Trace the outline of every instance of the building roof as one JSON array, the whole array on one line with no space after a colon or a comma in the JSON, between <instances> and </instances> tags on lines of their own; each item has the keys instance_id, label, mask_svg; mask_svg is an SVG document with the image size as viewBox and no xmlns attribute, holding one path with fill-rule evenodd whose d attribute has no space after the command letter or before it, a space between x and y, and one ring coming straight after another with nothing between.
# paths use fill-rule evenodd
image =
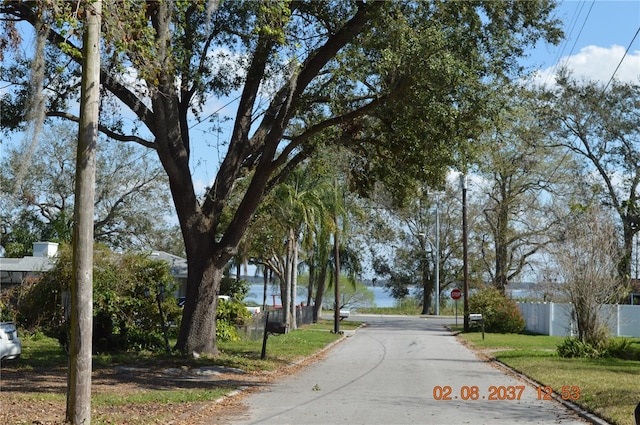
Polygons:
<instances>
[{"instance_id":1,"label":"building roof","mask_svg":"<svg viewBox=\"0 0 640 425\"><path fill-rule=\"evenodd\" d=\"M52 269L54 264L51 258L43 257L25 257L23 258L0 258L0 284L6 284L10 285L17 284L21 284L23 279L28 276Z\"/></svg>"},{"instance_id":2,"label":"building roof","mask_svg":"<svg viewBox=\"0 0 640 425\"><path fill-rule=\"evenodd\" d=\"M5 284L21 284L23 279L27 276L50 270L55 266L55 251L44 249L37 250L34 243L34 252L38 255L19 258L8 258L0 257L0 283ZM175 278L187 278L187 262L184 258L161 251L152 251L149 256L150 259L155 260L166 261L170 266L170 273ZM45 249L51 244L45 244L41 243ZM57 243L54 247L57 248Z\"/></svg>"},{"instance_id":3,"label":"building roof","mask_svg":"<svg viewBox=\"0 0 640 425\"><path fill-rule=\"evenodd\" d=\"M25 257L21 258L0 258L0 272L37 272L50 270L53 266L53 261L47 257Z\"/></svg>"},{"instance_id":4,"label":"building roof","mask_svg":"<svg viewBox=\"0 0 640 425\"><path fill-rule=\"evenodd\" d=\"M181 257L162 251L152 251L149 258L155 260L165 261L169 263L170 267L170 271L171 275L175 278L187 278L188 270L187 264L187 260Z\"/></svg>"}]
</instances>

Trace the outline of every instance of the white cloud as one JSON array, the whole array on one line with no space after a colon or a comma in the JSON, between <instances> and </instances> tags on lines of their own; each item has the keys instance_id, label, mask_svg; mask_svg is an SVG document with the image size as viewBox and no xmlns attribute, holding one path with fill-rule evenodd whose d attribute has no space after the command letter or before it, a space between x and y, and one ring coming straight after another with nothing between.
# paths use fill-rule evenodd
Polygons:
<instances>
[{"instance_id":1,"label":"white cloud","mask_svg":"<svg viewBox=\"0 0 640 425\"><path fill-rule=\"evenodd\" d=\"M640 79L640 50L631 51L625 56L625 48L616 44L608 48L591 45L582 48L577 54L561 58L559 63L549 68L537 71L532 78L536 84L552 84L555 80L555 75L561 66L567 67L577 79L594 80L600 81L606 84L615 73L615 78L622 82L638 83ZM616 69L620 63L618 70Z\"/></svg>"}]
</instances>

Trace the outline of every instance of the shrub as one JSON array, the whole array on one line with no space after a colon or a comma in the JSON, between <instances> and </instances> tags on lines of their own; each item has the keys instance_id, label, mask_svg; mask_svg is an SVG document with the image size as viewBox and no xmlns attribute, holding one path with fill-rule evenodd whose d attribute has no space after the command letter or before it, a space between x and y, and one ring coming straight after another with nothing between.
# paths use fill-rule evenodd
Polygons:
<instances>
[{"instance_id":1,"label":"shrub","mask_svg":"<svg viewBox=\"0 0 640 425\"><path fill-rule=\"evenodd\" d=\"M577 338L568 337L557 348L557 352L560 357L567 358L599 358L604 354L592 345Z\"/></svg>"},{"instance_id":2,"label":"shrub","mask_svg":"<svg viewBox=\"0 0 640 425\"><path fill-rule=\"evenodd\" d=\"M565 339L557 348L557 352L560 357L569 358L606 358L611 357L629 360L640 360L640 351L633 347L632 343L628 339L622 338L614 338L603 340L597 344L593 344L575 337L571 337Z\"/></svg>"},{"instance_id":3,"label":"shrub","mask_svg":"<svg viewBox=\"0 0 640 425\"><path fill-rule=\"evenodd\" d=\"M244 280L239 280L232 277L226 276L222 278L220 286L220 294L230 296L232 299L240 301L244 300L249 292L251 286L250 283Z\"/></svg>"},{"instance_id":4,"label":"shrub","mask_svg":"<svg viewBox=\"0 0 640 425\"><path fill-rule=\"evenodd\" d=\"M228 301L221 298L218 303L216 318L216 336L219 341L235 341L240 339L236 330L236 326L242 326L252 318L251 314L242 303L233 299Z\"/></svg>"},{"instance_id":5,"label":"shrub","mask_svg":"<svg viewBox=\"0 0 640 425\"><path fill-rule=\"evenodd\" d=\"M517 333L522 331L525 326L525 321L516 303L503 295L496 289L492 287L487 287L469 297L469 308L471 313L482 313L485 325L486 332L511 333Z\"/></svg>"},{"instance_id":6,"label":"shrub","mask_svg":"<svg viewBox=\"0 0 640 425\"><path fill-rule=\"evenodd\" d=\"M216 337L218 341L230 342L233 341L238 341L240 338L237 331L235 326L228 322L223 320L217 320L216 325Z\"/></svg>"},{"instance_id":7,"label":"shrub","mask_svg":"<svg viewBox=\"0 0 640 425\"><path fill-rule=\"evenodd\" d=\"M93 322L94 350L101 352L134 349L156 349L164 347L157 302L160 297L165 321L179 326L180 310L173 295L175 282L169 271L169 265L164 262L155 261L143 255L129 254L114 254L104 247L96 246L94 252L93 283ZM55 266L52 270L42 273L41 277L26 282L16 288L14 296L18 311L15 318L25 330L32 331L39 330L48 336L57 338L65 348L69 340L69 324L65 312L65 306L68 302L72 275L72 253L70 247L64 245L59 251ZM164 298L158 294L163 287L165 294Z\"/></svg>"}]
</instances>

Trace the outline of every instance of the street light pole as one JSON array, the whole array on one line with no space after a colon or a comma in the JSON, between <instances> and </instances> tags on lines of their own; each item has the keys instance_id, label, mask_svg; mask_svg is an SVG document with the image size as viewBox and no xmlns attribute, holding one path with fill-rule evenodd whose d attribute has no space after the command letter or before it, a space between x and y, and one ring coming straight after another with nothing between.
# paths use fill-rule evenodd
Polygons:
<instances>
[{"instance_id":1,"label":"street light pole","mask_svg":"<svg viewBox=\"0 0 640 425\"><path fill-rule=\"evenodd\" d=\"M468 264L468 231L466 198L467 186L466 174L460 174L460 183L462 191L462 216L463 224L462 222L463 230L462 234L463 242L463 274L464 286L463 284L464 298L463 302L464 310L464 332L469 332L469 304L468 300L469 296L469 287Z\"/></svg>"}]
</instances>

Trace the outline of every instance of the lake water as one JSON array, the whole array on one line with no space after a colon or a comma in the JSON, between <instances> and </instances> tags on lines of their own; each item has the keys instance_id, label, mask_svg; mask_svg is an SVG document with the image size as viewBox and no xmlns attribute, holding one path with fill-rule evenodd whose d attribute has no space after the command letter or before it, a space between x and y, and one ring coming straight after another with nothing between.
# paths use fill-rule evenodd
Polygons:
<instances>
[{"instance_id":1,"label":"lake water","mask_svg":"<svg viewBox=\"0 0 640 425\"><path fill-rule=\"evenodd\" d=\"M393 307L396 301L387 293L383 287L368 287L368 289L374 293L374 300L376 307ZM264 288L262 284L251 284L249 293L245 299L245 302L252 301L260 305L262 304L263 300ZM274 304L274 295L275 297L275 303L280 304L279 288L269 285L267 286L267 302L270 306ZM298 294L298 302L306 302L306 287L303 292Z\"/></svg>"},{"instance_id":2,"label":"lake water","mask_svg":"<svg viewBox=\"0 0 640 425\"><path fill-rule=\"evenodd\" d=\"M376 307L387 308L396 306L396 300L390 296L388 292L382 287L370 287L367 289L374 293L374 302ZM526 298L530 300L540 298L543 296L531 290L523 289L508 290L508 296L516 300ZM250 290L248 295L244 301L252 301L259 305L263 302L263 284L251 284ZM275 297L275 304L281 304L278 288L268 284L267 293L267 303L273 306ZM306 287L298 292L298 302L306 302ZM443 302L450 301L447 297ZM328 296L332 296L333 292L331 292Z\"/></svg>"}]
</instances>

